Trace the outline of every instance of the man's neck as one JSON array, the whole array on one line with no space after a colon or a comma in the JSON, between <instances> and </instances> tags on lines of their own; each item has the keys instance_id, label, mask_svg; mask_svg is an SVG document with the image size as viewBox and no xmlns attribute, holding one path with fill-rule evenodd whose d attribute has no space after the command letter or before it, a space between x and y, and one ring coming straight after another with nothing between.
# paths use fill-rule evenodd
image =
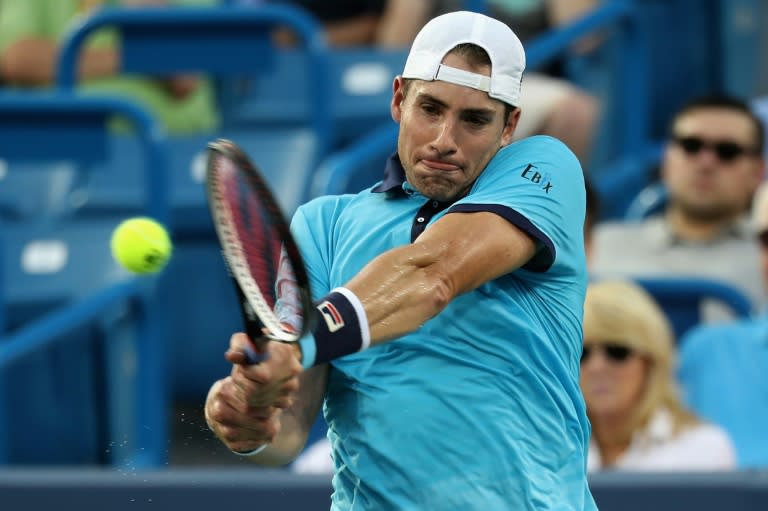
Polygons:
<instances>
[{"instance_id":1,"label":"man's neck","mask_svg":"<svg viewBox=\"0 0 768 511\"><path fill-rule=\"evenodd\" d=\"M717 237L720 233L731 225L736 221L736 217L726 217L716 220L699 220L686 215L678 208L670 207L666 212L666 219L673 234L680 240L692 242L704 242L709 241Z\"/></svg>"}]
</instances>

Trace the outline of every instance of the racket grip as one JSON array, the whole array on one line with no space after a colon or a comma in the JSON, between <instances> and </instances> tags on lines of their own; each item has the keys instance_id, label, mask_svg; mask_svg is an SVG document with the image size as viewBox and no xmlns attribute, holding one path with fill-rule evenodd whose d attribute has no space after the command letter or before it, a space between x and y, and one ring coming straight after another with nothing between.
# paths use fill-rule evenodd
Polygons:
<instances>
[{"instance_id":1,"label":"racket grip","mask_svg":"<svg viewBox=\"0 0 768 511\"><path fill-rule=\"evenodd\" d=\"M244 347L243 352L247 359L247 363L252 365L262 362L268 358L268 355L264 353L258 353L251 344L249 344Z\"/></svg>"}]
</instances>

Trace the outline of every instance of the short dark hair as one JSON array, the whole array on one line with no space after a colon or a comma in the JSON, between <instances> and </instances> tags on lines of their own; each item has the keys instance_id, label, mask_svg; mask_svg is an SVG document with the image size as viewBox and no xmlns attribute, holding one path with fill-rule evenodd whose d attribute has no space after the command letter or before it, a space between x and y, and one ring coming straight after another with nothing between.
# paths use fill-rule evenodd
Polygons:
<instances>
[{"instance_id":1,"label":"short dark hair","mask_svg":"<svg viewBox=\"0 0 768 511\"><path fill-rule=\"evenodd\" d=\"M471 66L476 67L487 66L492 67L492 62L489 55L485 49L480 46L473 43L460 43L448 52L448 54L453 54L464 57L468 61ZM517 107L504 102L505 107L504 116L505 122L509 117L510 113ZM412 79L404 79L403 95L407 94Z\"/></svg>"},{"instance_id":2,"label":"short dark hair","mask_svg":"<svg viewBox=\"0 0 768 511\"><path fill-rule=\"evenodd\" d=\"M765 148L765 128L763 122L750 107L747 102L737 97L720 94L716 94L694 98L687 102L676 114L670 126L670 136L674 135L671 131L678 120L682 117L698 109L713 108L718 108L730 110L741 113L747 117L753 126L754 135L756 139L754 148L760 155L764 154Z\"/></svg>"}]
</instances>

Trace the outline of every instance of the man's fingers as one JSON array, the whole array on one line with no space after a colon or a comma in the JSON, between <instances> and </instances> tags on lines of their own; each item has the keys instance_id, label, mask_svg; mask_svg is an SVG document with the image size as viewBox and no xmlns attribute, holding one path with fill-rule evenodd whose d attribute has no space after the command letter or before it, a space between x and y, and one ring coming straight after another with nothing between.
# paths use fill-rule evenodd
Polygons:
<instances>
[{"instance_id":1,"label":"man's fingers","mask_svg":"<svg viewBox=\"0 0 768 511\"><path fill-rule=\"evenodd\" d=\"M244 451L254 448L258 445L272 441L279 431L280 426L279 419L282 410L272 406L260 408L247 406L242 400L237 398L237 392L233 392L234 385L228 377L214 384L206 401L205 414L208 425L215 433L230 449Z\"/></svg>"},{"instance_id":2,"label":"man's fingers","mask_svg":"<svg viewBox=\"0 0 768 511\"><path fill-rule=\"evenodd\" d=\"M245 333L239 332L231 336L230 341L229 348L225 353L225 358L230 362L234 364L258 364L269 358L266 348L269 342L268 338L250 339Z\"/></svg>"},{"instance_id":3,"label":"man's fingers","mask_svg":"<svg viewBox=\"0 0 768 511\"><path fill-rule=\"evenodd\" d=\"M225 359L229 362L233 364L240 365L248 363L248 359L245 352L240 350L234 349L230 349L225 352Z\"/></svg>"}]
</instances>

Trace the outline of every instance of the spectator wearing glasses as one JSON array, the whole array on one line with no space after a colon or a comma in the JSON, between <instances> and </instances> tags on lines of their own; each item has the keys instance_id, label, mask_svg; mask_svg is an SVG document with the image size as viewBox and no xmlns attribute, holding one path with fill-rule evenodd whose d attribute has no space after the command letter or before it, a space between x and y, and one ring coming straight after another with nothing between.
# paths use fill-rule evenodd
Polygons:
<instances>
[{"instance_id":1,"label":"spectator wearing glasses","mask_svg":"<svg viewBox=\"0 0 768 511\"><path fill-rule=\"evenodd\" d=\"M748 214L753 194L764 177L764 127L746 103L736 98L717 96L696 99L681 109L674 117L660 167L661 179L669 195L664 211L639 222L615 222L598 225L594 233L591 268L600 278L639 276L649 277L670 276L711 278L732 285L751 299L757 308L764 303L762 285L754 276L759 266L759 256ZM722 312L710 309L704 312L706 319L722 319Z\"/></svg>"},{"instance_id":2,"label":"spectator wearing glasses","mask_svg":"<svg viewBox=\"0 0 768 511\"><path fill-rule=\"evenodd\" d=\"M593 429L588 456L588 471L612 469L640 471L712 471L734 469L736 462L734 449L728 435L719 427L703 422L682 405L677 392L674 374L674 344L672 330L663 312L646 291L630 281L613 280L594 283L587 288L584 312L584 346L581 361L580 385L587 405L587 412Z\"/></svg>"},{"instance_id":3,"label":"spectator wearing glasses","mask_svg":"<svg viewBox=\"0 0 768 511\"><path fill-rule=\"evenodd\" d=\"M768 443L765 438L768 427L768 343L768 316L765 311L751 320L740 320L719 325L703 326L690 331L680 341L680 364L678 376L682 386L686 403L701 416L723 427L730 435L735 445L740 468L768 468ZM754 201L753 220L759 241L763 284L768 290L768 183L762 183Z\"/></svg>"}]
</instances>

